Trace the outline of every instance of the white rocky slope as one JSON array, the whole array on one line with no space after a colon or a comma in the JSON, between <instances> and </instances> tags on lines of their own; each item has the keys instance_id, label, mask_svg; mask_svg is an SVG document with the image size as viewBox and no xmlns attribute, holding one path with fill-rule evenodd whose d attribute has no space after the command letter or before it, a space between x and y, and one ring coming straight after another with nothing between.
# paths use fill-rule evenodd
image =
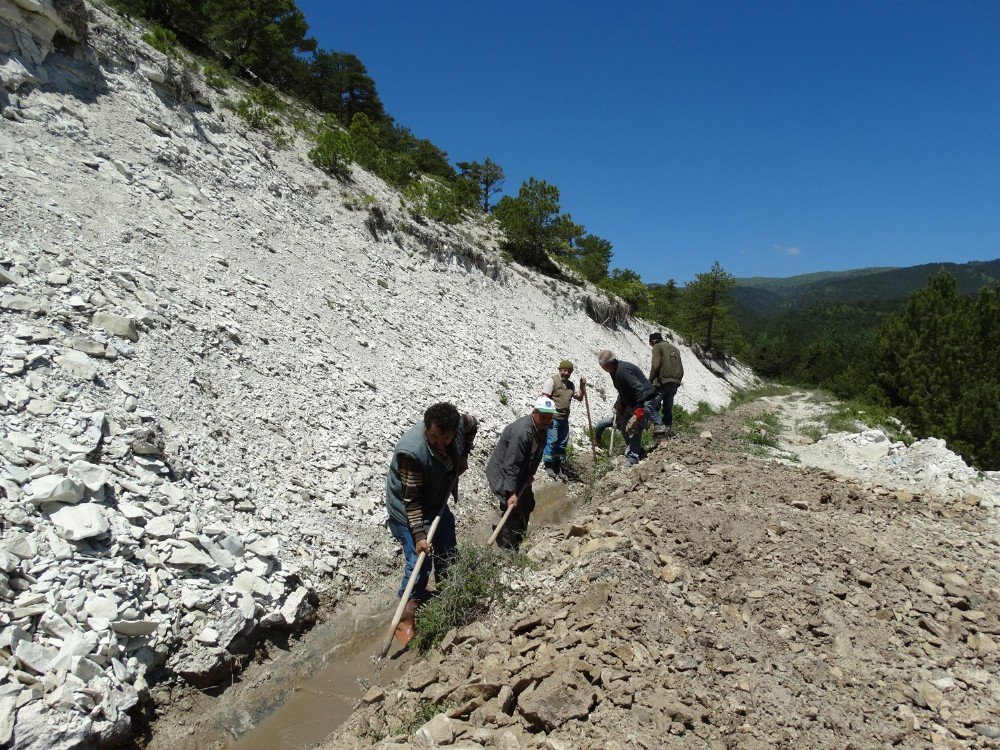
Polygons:
<instances>
[{"instance_id":1,"label":"white rocky slope","mask_svg":"<svg viewBox=\"0 0 1000 750\"><path fill-rule=\"evenodd\" d=\"M89 33L81 26L80 1L0 0L0 404L0 743L19 748L73 748L127 736L131 709L162 666L200 686L231 671L252 634L266 627L296 628L320 598L330 603L348 588L365 589L395 551L383 526L383 475L392 443L434 401L451 400L482 418L477 463L505 424L521 413L560 359L569 356L592 381L594 419L607 414L613 390L593 361L597 349L614 348L622 358L646 364L648 327L637 320L612 331L594 322L586 310L615 311L595 293L504 265L489 225L447 226L416 221L403 208L398 194L360 170L345 187L310 166L304 142L276 151L202 91L184 107L174 103L165 59L97 8L89 7ZM724 405L732 389L753 377L731 362L715 375L684 349L686 376L678 403ZM486 506L480 469L472 470L461 512L483 512ZM582 407L572 415L577 436L586 422Z\"/></svg>"}]
</instances>

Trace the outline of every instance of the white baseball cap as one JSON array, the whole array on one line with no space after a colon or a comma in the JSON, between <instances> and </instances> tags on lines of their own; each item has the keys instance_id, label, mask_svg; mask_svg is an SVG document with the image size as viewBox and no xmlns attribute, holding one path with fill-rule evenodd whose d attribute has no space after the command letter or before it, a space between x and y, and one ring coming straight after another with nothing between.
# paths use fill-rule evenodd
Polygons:
<instances>
[{"instance_id":1,"label":"white baseball cap","mask_svg":"<svg viewBox=\"0 0 1000 750\"><path fill-rule=\"evenodd\" d=\"M559 414L552 399L546 396L541 396L535 401L533 409L539 413L550 414Z\"/></svg>"}]
</instances>

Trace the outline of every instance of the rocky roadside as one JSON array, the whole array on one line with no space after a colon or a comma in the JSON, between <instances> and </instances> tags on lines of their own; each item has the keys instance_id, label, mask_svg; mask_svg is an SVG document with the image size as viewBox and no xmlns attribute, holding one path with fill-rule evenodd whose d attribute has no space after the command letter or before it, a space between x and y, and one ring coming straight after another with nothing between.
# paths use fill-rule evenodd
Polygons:
<instances>
[{"instance_id":1,"label":"rocky roadside","mask_svg":"<svg viewBox=\"0 0 1000 750\"><path fill-rule=\"evenodd\" d=\"M712 438L686 437L668 442L635 469L618 468L600 480L571 523L538 531L528 553L539 567L526 575L513 610L496 613L491 621L456 630L391 688L372 688L348 723L323 746L329 748L595 748L773 748L994 747L1000 737L1000 544L994 512L970 498L883 490L829 472L752 458L738 451L747 416L762 407L748 404L708 424Z\"/></svg>"}]
</instances>

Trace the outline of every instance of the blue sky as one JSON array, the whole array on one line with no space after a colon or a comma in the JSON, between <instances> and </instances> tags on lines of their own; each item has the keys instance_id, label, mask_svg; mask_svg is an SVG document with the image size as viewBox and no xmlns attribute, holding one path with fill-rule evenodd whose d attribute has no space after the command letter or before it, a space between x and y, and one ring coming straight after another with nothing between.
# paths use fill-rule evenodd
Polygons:
<instances>
[{"instance_id":1,"label":"blue sky","mask_svg":"<svg viewBox=\"0 0 1000 750\"><path fill-rule=\"evenodd\" d=\"M510 194L530 175L559 186L563 211L615 246L613 265L636 269L647 282L686 281L718 260L735 276L780 276L859 267L993 259L1000 256L1000 2L740 2L605 2L440 0L344 4L297 0L320 47L353 52L366 64L390 115L448 152L453 161L493 159L504 167Z\"/></svg>"}]
</instances>

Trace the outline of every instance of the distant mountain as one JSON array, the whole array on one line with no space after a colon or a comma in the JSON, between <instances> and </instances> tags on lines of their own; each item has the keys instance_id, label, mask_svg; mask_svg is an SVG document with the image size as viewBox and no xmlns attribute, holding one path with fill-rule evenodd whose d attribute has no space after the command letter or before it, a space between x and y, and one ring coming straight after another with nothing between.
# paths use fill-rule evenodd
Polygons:
<instances>
[{"instance_id":1,"label":"distant mountain","mask_svg":"<svg viewBox=\"0 0 1000 750\"><path fill-rule=\"evenodd\" d=\"M816 283L842 278L870 275L886 271L896 270L900 267L873 267L869 268L853 269L842 271L828 271L797 275L789 277L754 277L737 280L739 285L774 291L785 291L803 288Z\"/></svg>"},{"instance_id":2,"label":"distant mountain","mask_svg":"<svg viewBox=\"0 0 1000 750\"><path fill-rule=\"evenodd\" d=\"M840 272L822 272L783 278L756 277L738 280L732 294L737 304L738 317L769 317L791 310L802 310L819 304L873 302L905 299L910 293L925 286L929 278L943 268L955 278L960 292L970 294L987 285L1000 285L1000 259L988 261L973 261L961 264L951 263L934 263L902 268L874 268L856 269Z\"/></svg>"}]
</instances>

